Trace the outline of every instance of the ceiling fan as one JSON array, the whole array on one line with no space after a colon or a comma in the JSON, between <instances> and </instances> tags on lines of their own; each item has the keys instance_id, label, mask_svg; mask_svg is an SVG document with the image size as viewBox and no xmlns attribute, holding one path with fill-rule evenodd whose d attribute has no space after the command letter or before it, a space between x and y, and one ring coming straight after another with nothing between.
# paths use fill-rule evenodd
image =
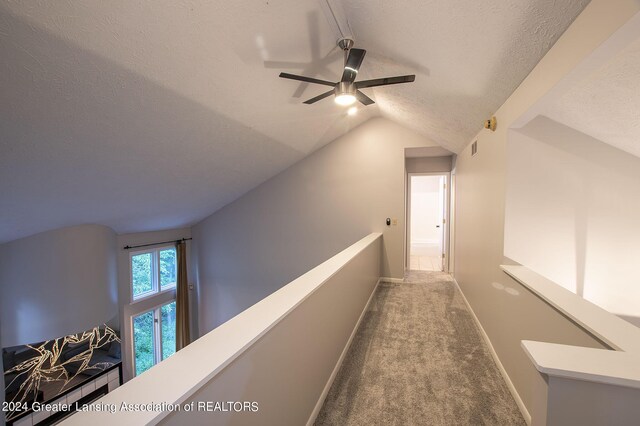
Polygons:
<instances>
[{"instance_id":1,"label":"ceiling fan","mask_svg":"<svg viewBox=\"0 0 640 426\"><path fill-rule=\"evenodd\" d=\"M332 89L304 102L306 104L312 104L334 94L336 103L345 106L353 104L357 100L366 105L374 104L373 100L363 93L360 89L365 88L396 84L407 83L415 81L415 75L409 75L381 78L356 82L355 80L367 50L362 49L352 48L354 41L349 38L338 39L338 46L344 51L345 61L344 69L341 80L336 83L324 80L291 74L282 72L278 77L334 87Z\"/></svg>"}]
</instances>

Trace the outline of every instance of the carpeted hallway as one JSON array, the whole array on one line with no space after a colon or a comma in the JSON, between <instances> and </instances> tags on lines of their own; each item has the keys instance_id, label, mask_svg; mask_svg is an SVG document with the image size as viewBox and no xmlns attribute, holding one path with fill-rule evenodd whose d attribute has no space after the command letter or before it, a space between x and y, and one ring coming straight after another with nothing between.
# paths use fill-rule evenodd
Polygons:
<instances>
[{"instance_id":1,"label":"carpeted hallway","mask_svg":"<svg viewBox=\"0 0 640 426\"><path fill-rule=\"evenodd\" d=\"M525 423L462 298L448 274L437 272L410 272L402 284L381 282L352 343L348 353L317 418L315 425L524 425Z\"/></svg>"}]
</instances>

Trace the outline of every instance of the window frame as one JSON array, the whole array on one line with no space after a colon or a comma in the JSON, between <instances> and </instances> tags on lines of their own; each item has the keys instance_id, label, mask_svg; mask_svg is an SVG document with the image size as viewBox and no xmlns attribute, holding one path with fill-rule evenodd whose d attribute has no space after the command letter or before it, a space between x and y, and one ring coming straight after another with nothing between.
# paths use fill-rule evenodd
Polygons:
<instances>
[{"instance_id":1,"label":"window frame","mask_svg":"<svg viewBox=\"0 0 640 426\"><path fill-rule=\"evenodd\" d=\"M165 245L154 248L129 252L129 280L131 304L137 303L163 293L176 290L177 282L177 250L175 245ZM133 277L133 267L132 262L134 256L142 255L145 254L151 254L151 278L152 290L141 293L137 296L134 294ZM160 252L168 249L173 249L176 253L176 283L170 286L162 287L160 272Z\"/></svg>"},{"instance_id":2,"label":"window frame","mask_svg":"<svg viewBox=\"0 0 640 426\"><path fill-rule=\"evenodd\" d=\"M153 324L153 364L146 371L150 369L166 359L170 358L175 352L163 359L163 347L162 322L162 308L165 306L176 302L175 298L165 301L153 307L132 315L130 318L132 353L133 377L140 375L137 373L136 356L136 342L134 324L135 318L152 312Z\"/></svg>"}]
</instances>

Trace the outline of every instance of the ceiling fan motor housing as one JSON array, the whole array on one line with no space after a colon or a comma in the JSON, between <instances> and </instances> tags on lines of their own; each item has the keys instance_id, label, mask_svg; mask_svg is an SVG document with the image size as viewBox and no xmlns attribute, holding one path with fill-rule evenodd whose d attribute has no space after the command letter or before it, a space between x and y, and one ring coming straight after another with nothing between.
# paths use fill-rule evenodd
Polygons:
<instances>
[{"instance_id":1,"label":"ceiling fan motor housing","mask_svg":"<svg viewBox=\"0 0 640 426\"><path fill-rule=\"evenodd\" d=\"M356 96L356 88L354 83L352 82L338 82L335 88L335 92L336 96L341 95L349 95Z\"/></svg>"}]
</instances>

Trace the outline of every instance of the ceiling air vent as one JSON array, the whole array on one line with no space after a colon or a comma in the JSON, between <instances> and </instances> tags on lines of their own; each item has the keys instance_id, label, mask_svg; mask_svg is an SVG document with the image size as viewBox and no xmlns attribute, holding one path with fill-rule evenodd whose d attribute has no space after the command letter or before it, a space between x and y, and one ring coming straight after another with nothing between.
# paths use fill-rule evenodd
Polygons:
<instances>
[{"instance_id":1,"label":"ceiling air vent","mask_svg":"<svg viewBox=\"0 0 640 426\"><path fill-rule=\"evenodd\" d=\"M474 156L477 154L477 140L473 142L471 148L471 155Z\"/></svg>"}]
</instances>

